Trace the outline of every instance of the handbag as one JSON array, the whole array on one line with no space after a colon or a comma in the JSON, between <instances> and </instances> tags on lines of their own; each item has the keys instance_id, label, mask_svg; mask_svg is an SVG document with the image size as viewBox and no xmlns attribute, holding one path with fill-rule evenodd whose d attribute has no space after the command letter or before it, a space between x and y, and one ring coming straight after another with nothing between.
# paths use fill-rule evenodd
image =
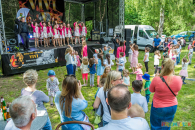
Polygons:
<instances>
[{"instance_id":1,"label":"handbag","mask_svg":"<svg viewBox=\"0 0 195 130\"><path fill-rule=\"evenodd\" d=\"M169 86L165 80L162 76L160 76L161 80L165 83L174 96L176 97L176 96Z\"/></svg>"}]
</instances>

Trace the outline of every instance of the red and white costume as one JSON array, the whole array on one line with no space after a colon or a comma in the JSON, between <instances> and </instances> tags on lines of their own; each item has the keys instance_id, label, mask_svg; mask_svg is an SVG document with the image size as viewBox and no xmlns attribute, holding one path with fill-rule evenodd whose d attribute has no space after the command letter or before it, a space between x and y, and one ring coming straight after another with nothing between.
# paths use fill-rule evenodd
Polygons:
<instances>
[{"instance_id":1,"label":"red and white costume","mask_svg":"<svg viewBox=\"0 0 195 130\"><path fill-rule=\"evenodd\" d=\"M81 28L82 36L86 36L87 34L87 28L85 27L83 27Z\"/></svg>"},{"instance_id":2,"label":"red and white costume","mask_svg":"<svg viewBox=\"0 0 195 130\"><path fill-rule=\"evenodd\" d=\"M47 27L44 27L41 22L40 25L42 28L42 34L43 38L47 38Z\"/></svg>"},{"instance_id":3,"label":"red and white costume","mask_svg":"<svg viewBox=\"0 0 195 130\"><path fill-rule=\"evenodd\" d=\"M52 26L48 26L47 29L47 33L48 37L53 37L52 28Z\"/></svg>"},{"instance_id":4,"label":"red and white costume","mask_svg":"<svg viewBox=\"0 0 195 130\"><path fill-rule=\"evenodd\" d=\"M72 29L70 28L66 28L66 32L68 38L69 36L69 38L72 37L72 32L71 34Z\"/></svg>"},{"instance_id":5,"label":"red and white costume","mask_svg":"<svg viewBox=\"0 0 195 130\"><path fill-rule=\"evenodd\" d=\"M58 39L59 37L58 30L56 29L52 29L52 34L53 32L54 39Z\"/></svg>"},{"instance_id":6,"label":"red and white costume","mask_svg":"<svg viewBox=\"0 0 195 130\"><path fill-rule=\"evenodd\" d=\"M40 31L39 27L33 26L33 24L31 24L31 25L33 29L33 34L35 38L39 38Z\"/></svg>"},{"instance_id":7,"label":"red and white costume","mask_svg":"<svg viewBox=\"0 0 195 130\"><path fill-rule=\"evenodd\" d=\"M77 26L76 28L75 24L76 26L76 21L74 24L74 31L75 31L74 35L78 37L80 36L80 31L81 31L79 27Z\"/></svg>"},{"instance_id":8,"label":"red and white costume","mask_svg":"<svg viewBox=\"0 0 195 130\"><path fill-rule=\"evenodd\" d=\"M60 33L60 37L58 38L65 38L65 32L64 28L58 28L57 31L58 29Z\"/></svg>"}]
</instances>

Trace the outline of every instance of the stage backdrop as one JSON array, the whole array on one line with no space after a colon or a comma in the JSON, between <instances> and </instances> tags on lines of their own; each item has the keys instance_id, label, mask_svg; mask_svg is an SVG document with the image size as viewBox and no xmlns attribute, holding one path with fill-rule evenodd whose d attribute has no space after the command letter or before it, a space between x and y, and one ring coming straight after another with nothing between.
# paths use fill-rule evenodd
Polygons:
<instances>
[{"instance_id":1,"label":"stage backdrop","mask_svg":"<svg viewBox=\"0 0 195 130\"><path fill-rule=\"evenodd\" d=\"M64 7L64 1L62 0L19 0L19 7L22 8L26 8L30 9L29 14L28 12L27 19L26 17L27 22L38 22L45 21L45 22L57 20L59 24L60 23L63 21ZM21 12L20 14L22 16L23 16Z\"/></svg>"}]
</instances>

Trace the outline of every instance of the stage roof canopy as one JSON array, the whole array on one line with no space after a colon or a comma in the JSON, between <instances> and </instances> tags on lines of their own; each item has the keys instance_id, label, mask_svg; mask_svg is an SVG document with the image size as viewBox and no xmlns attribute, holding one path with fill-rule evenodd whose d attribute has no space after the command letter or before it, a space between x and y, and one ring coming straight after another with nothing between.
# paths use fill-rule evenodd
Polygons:
<instances>
[{"instance_id":1,"label":"stage roof canopy","mask_svg":"<svg viewBox=\"0 0 195 130\"><path fill-rule=\"evenodd\" d=\"M86 3L100 1L98 0L63 0L67 2L80 3L84 3L82 4Z\"/></svg>"}]
</instances>

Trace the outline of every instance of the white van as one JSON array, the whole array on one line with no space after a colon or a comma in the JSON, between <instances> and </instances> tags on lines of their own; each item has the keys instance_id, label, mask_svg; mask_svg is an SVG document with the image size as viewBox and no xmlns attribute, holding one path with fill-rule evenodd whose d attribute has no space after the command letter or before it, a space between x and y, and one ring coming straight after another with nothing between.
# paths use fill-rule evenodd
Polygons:
<instances>
[{"instance_id":1,"label":"white van","mask_svg":"<svg viewBox=\"0 0 195 130\"><path fill-rule=\"evenodd\" d=\"M149 25L125 25L125 29L131 29L131 43L133 43L133 41L136 41L138 46L139 46L139 49L144 50L146 46L150 48L150 52L153 52L153 41L157 34L157 33L153 27ZM118 34L117 33L121 34L122 30L121 31L120 26L116 26L115 28L114 35ZM163 41L166 39L158 37L161 39L161 42L165 42ZM162 50L163 50L163 48L162 43L159 49ZM128 37L127 35L126 37Z\"/></svg>"}]
</instances>

